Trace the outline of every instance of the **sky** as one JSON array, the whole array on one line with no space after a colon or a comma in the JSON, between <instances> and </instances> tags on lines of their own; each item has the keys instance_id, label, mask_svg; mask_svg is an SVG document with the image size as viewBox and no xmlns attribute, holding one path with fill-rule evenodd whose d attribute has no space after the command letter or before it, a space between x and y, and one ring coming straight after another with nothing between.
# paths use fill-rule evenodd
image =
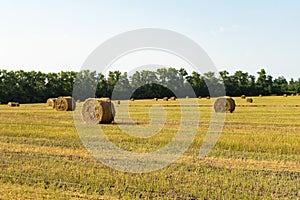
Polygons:
<instances>
[{"instance_id":1,"label":"sky","mask_svg":"<svg viewBox=\"0 0 300 200\"><path fill-rule=\"evenodd\" d=\"M112 37L127 31L143 28L156 28L172 30L188 37L199 44L213 61L218 70L227 70L232 74L238 69L254 75L263 68L274 77L283 76L287 78L300 78L300 1L258 0L245 1L231 0L208 0L204 1L198 0L153 0L149 1L143 0L63 0L0 0L0 69L51 72L66 71L73 70L78 71L91 52L100 45ZM125 72L128 66L120 61L116 67Z\"/></svg>"}]
</instances>

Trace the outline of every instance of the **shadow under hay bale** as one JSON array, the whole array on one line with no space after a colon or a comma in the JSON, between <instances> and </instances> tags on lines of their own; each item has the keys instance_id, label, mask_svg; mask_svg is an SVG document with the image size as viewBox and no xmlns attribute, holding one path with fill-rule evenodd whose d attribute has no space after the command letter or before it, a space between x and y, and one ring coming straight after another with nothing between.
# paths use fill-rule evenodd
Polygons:
<instances>
[{"instance_id":1,"label":"shadow under hay bale","mask_svg":"<svg viewBox=\"0 0 300 200\"><path fill-rule=\"evenodd\" d=\"M115 113L115 111L113 103L109 100L101 98L90 98L85 100L82 107L82 115L83 119L86 123L97 124L105 124L112 123L114 119Z\"/></svg>"},{"instance_id":2,"label":"shadow under hay bale","mask_svg":"<svg viewBox=\"0 0 300 200\"><path fill-rule=\"evenodd\" d=\"M246 98L246 95L241 95L241 98L244 99Z\"/></svg>"},{"instance_id":3,"label":"shadow under hay bale","mask_svg":"<svg viewBox=\"0 0 300 200\"><path fill-rule=\"evenodd\" d=\"M214 108L215 112L223 113L227 111L229 111L231 113L235 110L235 106L236 106L235 102L231 97L225 96L226 97L221 97L217 98L215 102L214 103Z\"/></svg>"},{"instance_id":4,"label":"shadow under hay bale","mask_svg":"<svg viewBox=\"0 0 300 200\"><path fill-rule=\"evenodd\" d=\"M74 111L76 107L76 104L74 99L70 96L65 96L67 97L62 96L60 97L58 97L55 102L55 109L58 111Z\"/></svg>"},{"instance_id":5,"label":"shadow under hay bale","mask_svg":"<svg viewBox=\"0 0 300 200\"><path fill-rule=\"evenodd\" d=\"M19 107L21 105L17 102L9 102L8 105L10 107Z\"/></svg>"},{"instance_id":6,"label":"shadow under hay bale","mask_svg":"<svg viewBox=\"0 0 300 200\"><path fill-rule=\"evenodd\" d=\"M251 103L253 103L253 99L252 98L248 98L247 97L246 102Z\"/></svg>"},{"instance_id":7,"label":"shadow under hay bale","mask_svg":"<svg viewBox=\"0 0 300 200\"><path fill-rule=\"evenodd\" d=\"M56 108L55 107L55 103L57 98L48 98L46 102L46 107Z\"/></svg>"},{"instance_id":8,"label":"shadow under hay bale","mask_svg":"<svg viewBox=\"0 0 300 200\"><path fill-rule=\"evenodd\" d=\"M173 96L169 98L171 99L169 100L175 101L176 99L177 98Z\"/></svg>"},{"instance_id":9,"label":"shadow under hay bale","mask_svg":"<svg viewBox=\"0 0 300 200\"><path fill-rule=\"evenodd\" d=\"M163 100L164 101L168 101L168 97L164 97Z\"/></svg>"}]
</instances>

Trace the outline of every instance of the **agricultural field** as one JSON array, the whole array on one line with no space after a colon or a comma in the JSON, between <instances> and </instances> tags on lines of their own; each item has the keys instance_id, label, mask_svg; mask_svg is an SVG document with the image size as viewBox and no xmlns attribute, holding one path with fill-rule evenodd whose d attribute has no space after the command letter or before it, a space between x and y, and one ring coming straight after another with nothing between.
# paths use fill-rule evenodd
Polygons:
<instances>
[{"instance_id":1,"label":"agricultural field","mask_svg":"<svg viewBox=\"0 0 300 200\"><path fill-rule=\"evenodd\" d=\"M213 99L198 99L200 114L200 121L195 138L189 148L177 161L162 169L148 173L131 173L118 171L103 164L92 156L81 141L74 124L73 117L73 112L58 112L45 106L45 104L23 104L18 107L10 107L0 104L0 199L140 199L290 199L300 199L300 96L275 97L253 97L253 103L249 103L239 97L234 98L237 106L233 113L227 113L222 133L216 145L205 158L198 158L199 150L207 132L211 115ZM163 128L155 136L148 138L136 138L123 133L117 124L124 123L122 116L116 117L116 124L111 124L99 125L110 140L122 149L135 152L149 152L154 151L168 144L176 134L180 123L180 108L177 101L166 101L138 100L130 102L130 114L134 122L141 126L146 126L150 122L149 113L151 105L158 104L164 108L167 118ZM196 112L192 105L189 112ZM117 114L119 108L114 100ZM81 109L78 103L76 109ZM192 101L190 98L184 101Z\"/></svg>"}]
</instances>

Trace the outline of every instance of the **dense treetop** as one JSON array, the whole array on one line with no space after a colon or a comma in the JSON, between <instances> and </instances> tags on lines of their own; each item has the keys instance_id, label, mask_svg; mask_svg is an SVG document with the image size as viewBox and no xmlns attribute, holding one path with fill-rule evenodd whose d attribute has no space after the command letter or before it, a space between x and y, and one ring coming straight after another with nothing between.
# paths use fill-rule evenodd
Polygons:
<instances>
[{"instance_id":1,"label":"dense treetop","mask_svg":"<svg viewBox=\"0 0 300 200\"><path fill-rule=\"evenodd\" d=\"M75 84L76 92L73 98L83 100L88 97L113 97L114 99L143 98L161 98L165 96L171 97L175 94L178 97L184 97L190 94L188 88L192 87L196 96L210 96L207 85L214 85L214 89L222 88L222 83L224 83L226 94L230 96L239 96L243 94L250 96L255 95L270 95L275 94L279 95L286 94L300 93L300 78L297 80L292 79L288 81L282 76L275 78L267 74L265 70L261 69L256 76L248 74L247 72L237 71L233 74L230 74L226 71L221 71L218 75L211 72L200 74L196 72L189 74L183 69L167 68L162 68L155 71L146 70L138 71L128 77L127 72L113 71L109 72L107 76L99 73L89 71L48 73L36 72L35 71L27 72L21 70L15 71L0 70L0 102L5 103L12 101L17 101L23 103L45 102L47 98L72 95L74 83Z\"/></svg>"}]
</instances>

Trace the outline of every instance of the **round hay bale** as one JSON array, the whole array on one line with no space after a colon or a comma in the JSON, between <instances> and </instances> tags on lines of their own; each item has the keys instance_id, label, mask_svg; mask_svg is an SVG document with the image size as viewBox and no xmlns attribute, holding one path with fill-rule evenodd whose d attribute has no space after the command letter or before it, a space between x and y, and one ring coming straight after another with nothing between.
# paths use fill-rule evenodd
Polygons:
<instances>
[{"instance_id":1,"label":"round hay bale","mask_svg":"<svg viewBox=\"0 0 300 200\"><path fill-rule=\"evenodd\" d=\"M164 101L168 101L168 97L164 97L163 100Z\"/></svg>"},{"instance_id":2,"label":"round hay bale","mask_svg":"<svg viewBox=\"0 0 300 200\"><path fill-rule=\"evenodd\" d=\"M187 99L189 99L189 96L184 97Z\"/></svg>"},{"instance_id":3,"label":"round hay bale","mask_svg":"<svg viewBox=\"0 0 300 200\"><path fill-rule=\"evenodd\" d=\"M48 107L55 108L55 103L57 98L48 98L46 102L46 106Z\"/></svg>"},{"instance_id":4,"label":"round hay bale","mask_svg":"<svg viewBox=\"0 0 300 200\"><path fill-rule=\"evenodd\" d=\"M259 94L259 97L262 97L262 94Z\"/></svg>"},{"instance_id":5,"label":"round hay bale","mask_svg":"<svg viewBox=\"0 0 300 200\"><path fill-rule=\"evenodd\" d=\"M253 99L252 98L248 98L247 97L246 102L251 103L253 103Z\"/></svg>"},{"instance_id":6,"label":"round hay bale","mask_svg":"<svg viewBox=\"0 0 300 200\"><path fill-rule=\"evenodd\" d=\"M203 97L199 96L198 95L198 99L201 99Z\"/></svg>"},{"instance_id":7,"label":"round hay bale","mask_svg":"<svg viewBox=\"0 0 300 200\"><path fill-rule=\"evenodd\" d=\"M86 123L99 124L107 124L113 122L115 114L115 111L113 103L109 100L101 98L90 98L85 100L82 107L82 115L83 119Z\"/></svg>"},{"instance_id":8,"label":"round hay bale","mask_svg":"<svg viewBox=\"0 0 300 200\"><path fill-rule=\"evenodd\" d=\"M294 96L294 94L291 94L291 96Z\"/></svg>"},{"instance_id":9,"label":"round hay bale","mask_svg":"<svg viewBox=\"0 0 300 200\"><path fill-rule=\"evenodd\" d=\"M169 98L171 99L169 100L175 101L176 99L177 98L173 96Z\"/></svg>"},{"instance_id":10,"label":"round hay bale","mask_svg":"<svg viewBox=\"0 0 300 200\"><path fill-rule=\"evenodd\" d=\"M244 99L246 98L246 95L241 95L241 98Z\"/></svg>"},{"instance_id":11,"label":"round hay bale","mask_svg":"<svg viewBox=\"0 0 300 200\"><path fill-rule=\"evenodd\" d=\"M230 97L224 96L226 97L223 97L217 98L215 102L214 103L214 108L215 112L219 112L223 113L227 111L229 111L231 114L235 109L235 105L236 107L235 101Z\"/></svg>"},{"instance_id":12,"label":"round hay bale","mask_svg":"<svg viewBox=\"0 0 300 200\"><path fill-rule=\"evenodd\" d=\"M283 97L287 97L288 95L287 94L283 94Z\"/></svg>"},{"instance_id":13,"label":"round hay bale","mask_svg":"<svg viewBox=\"0 0 300 200\"><path fill-rule=\"evenodd\" d=\"M55 102L55 109L58 111L71 111L75 110L76 106L75 101L71 96L66 96L68 97L60 96L62 97L58 97Z\"/></svg>"},{"instance_id":14,"label":"round hay bale","mask_svg":"<svg viewBox=\"0 0 300 200\"><path fill-rule=\"evenodd\" d=\"M19 102L8 102L8 106L11 107L19 107L20 106Z\"/></svg>"},{"instance_id":15,"label":"round hay bale","mask_svg":"<svg viewBox=\"0 0 300 200\"><path fill-rule=\"evenodd\" d=\"M106 101L110 101L112 100L108 97L100 97L102 98L98 98L96 99L101 99Z\"/></svg>"},{"instance_id":16,"label":"round hay bale","mask_svg":"<svg viewBox=\"0 0 300 200\"><path fill-rule=\"evenodd\" d=\"M154 101L158 101L158 98L154 98Z\"/></svg>"},{"instance_id":17,"label":"round hay bale","mask_svg":"<svg viewBox=\"0 0 300 200\"><path fill-rule=\"evenodd\" d=\"M130 101L134 101L136 99L132 98L131 97Z\"/></svg>"},{"instance_id":18,"label":"round hay bale","mask_svg":"<svg viewBox=\"0 0 300 200\"><path fill-rule=\"evenodd\" d=\"M207 96L206 99L210 99L210 96Z\"/></svg>"}]
</instances>

